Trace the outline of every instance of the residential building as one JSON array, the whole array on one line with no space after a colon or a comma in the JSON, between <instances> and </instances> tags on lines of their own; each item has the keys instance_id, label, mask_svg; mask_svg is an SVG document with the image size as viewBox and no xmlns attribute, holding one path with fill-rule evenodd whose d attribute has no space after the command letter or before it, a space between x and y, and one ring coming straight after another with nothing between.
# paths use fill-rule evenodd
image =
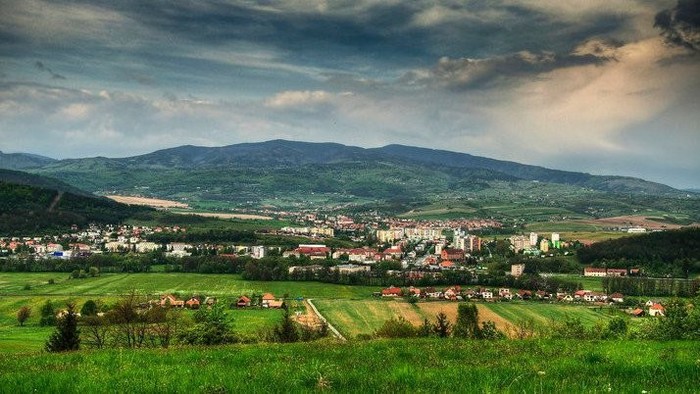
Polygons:
<instances>
[{"instance_id":1,"label":"residential building","mask_svg":"<svg viewBox=\"0 0 700 394\"><path fill-rule=\"evenodd\" d=\"M525 268L525 264L523 263L519 263L521 264L512 264L511 267L511 275L515 277L519 277L519 276L523 275Z\"/></svg>"}]
</instances>

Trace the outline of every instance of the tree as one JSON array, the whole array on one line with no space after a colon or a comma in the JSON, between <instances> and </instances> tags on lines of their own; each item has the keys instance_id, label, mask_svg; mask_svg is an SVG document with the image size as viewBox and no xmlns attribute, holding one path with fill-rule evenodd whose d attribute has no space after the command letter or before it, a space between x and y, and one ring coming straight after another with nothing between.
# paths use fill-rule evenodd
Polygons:
<instances>
[{"instance_id":1,"label":"tree","mask_svg":"<svg viewBox=\"0 0 700 394\"><path fill-rule=\"evenodd\" d=\"M445 338L449 336L450 332L451 325L448 319L446 314L443 312L441 312L436 315L436 322L433 327L433 331L435 332L437 336L441 338Z\"/></svg>"},{"instance_id":2,"label":"tree","mask_svg":"<svg viewBox=\"0 0 700 394\"><path fill-rule=\"evenodd\" d=\"M81 342L91 348L95 348L100 349L106 347L109 341L112 330L111 326L105 317L93 315L91 316L85 316L81 318L82 325Z\"/></svg>"},{"instance_id":3,"label":"tree","mask_svg":"<svg viewBox=\"0 0 700 394\"><path fill-rule=\"evenodd\" d=\"M79 337L80 331L77 324L77 315L75 311L75 304L69 303L65 312L57 321L57 325L56 329L46 342L45 349L50 352L58 352L78 350L80 345L80 339Z\"/></svg>"},{"instance_id":4,"label":"tree","mask_svg":"<svg viewBox=\"0 0 700 394\"><path fill-rule=\"evenodd\" d=\"M81 316L93 316L97 315L98 311L98 307L95 301L91 300L87 300L89 301L86 301L81 309Z\"/></svg>"},{"instance_id":5,"label":"tree","mask_svg":"<svg viewBox=\"0 0 700 394\"><path fill-rule=\"evenodd\" d=\"M481 326L479 338L482 339L501 339L505 338L505 334L498 330L494 322L492 321L484 321Z\"/></svg>"},{"instance_id":6,"label":"tree","mask_svg":"<svg viewBox=\"0 0 700 394\"><path fill-rule=\"evenodd\" d=\"M217 304L211 309L202 308L198 310L195 316L195 324L190 328L179 333L178 339L183 343L194 345L216 345L236 342L237 338L231 330L226 320L226 315L223 304ZM174 323L170 325L166 324L166 319L158 325L160 331L158 334L160 337L161 346L167 346L170 336L169 330L174 328Z\"/></svg>"},{"instance_id":7,"label":"tree","mask_svg":"<svg viewBox=\"0 0 700 394\"><path fill-rule=\"evenodd\" d=\"M273 333L273 337L275 341L284 343L288 343L295 342L299 341L299 334L293 320L291 318L288 308L284 308L284 314L282 320L279 325L274 328Z\"/></svg>"},{"instance_id":8,"label":"tree","mask_svg":"<svg viewBox=\"0 0 700 394\"><path fill-rule=\"evenodd\" d=\"M31 315L31 308L27 306L23 306L18 310L17 315L17 319L21 327L22 326L23 326L26 321Z\"/></svg>"},{"instance_id":9,"label":"tree","mask_svg":"<svg viewBox=\"0 0 700 394\"><path fill-rule=\"evenodd\" d=\"M475 304L468 303L458 305L458 314L456 323L453 332L453 336L466 339L474 339L480 337L480 331L478 323L478 310Z\"/></svg>"},{"instance_id":10,"label":"tree","mask_svg":"<svg viewBox=\"0 0 700 394\"><path fill-rule=\"evenodd\" d=\"M616 316L609 320L608 323L607 328L604 335L611 338L618 338L616 339L623 338L627 334L628 328L627 320L624 317Z\"/></svg>"},{"instance_id":11,"label":"tree","mask_svg":"<svg viewBox=\"0 0 700 394\"><path fill-rule=\"evenodd\" d=\"M46 300L40 311L40 319L39 326L52 326L56 324L55 310L51 300Z\"/></svg>"}]
</instances>

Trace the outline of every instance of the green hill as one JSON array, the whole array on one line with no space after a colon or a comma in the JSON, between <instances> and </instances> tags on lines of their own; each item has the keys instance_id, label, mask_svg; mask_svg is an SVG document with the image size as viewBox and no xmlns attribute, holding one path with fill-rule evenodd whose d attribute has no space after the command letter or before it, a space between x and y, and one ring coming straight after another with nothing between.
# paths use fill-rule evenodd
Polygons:
<instances>
[{"instance_id":1,"label":"green hill","mask_svg":"<svg viewBox=\"0 0 700 394\"><path fill-rule=\"evenodd\" d=\"M136 214L151 211L147 208L124 205L107 199L94 196L54 179L14 171L0 170L0 236L16 236L22 234L30 235L39 232L67 231L73 224L83 226L90 223L119 223Z\"/></svg>"},{"instance_id":2,"label":"green hill","mask_svg":"<svg viewBox=\"0 0 700 394\"><path fill-rule=\"evenodd\" d=\"M88 158L56 161L30 171L58 178L72 185L97 194L133 194L172 199L185 199L195 208L256 208L264 205L282 208L345 208L359 210L378 210L392 215L410 211L418 215L429 207L433 215L448 215L470 212L475 216L535 220L558 220L569 217L583 218L634 214L638 211L674 215L683 220L700 220L699 197L660 184L629 177L598 176L582 173L562 171L475 156L469 154L397 145L368 149L331 143L313 143L276 140L266 142L214 147L183 146L127 158ZM447 208L458 205L457 210Z\"/></svg>"},{"instance_id":3,"label":"green hill","mask_svg":"<svg viewBox=\"0 0 700 394\"><path fill-rule=\"evenodd\" d=\"M660 275L670 274L675 277L684 277L700 273L700 227L691 227L683 229L655 232L596 243L578 251L578 258L581 263L610 268L628 268L641 267L648 273Z\"/></svg>"}]
</instances>

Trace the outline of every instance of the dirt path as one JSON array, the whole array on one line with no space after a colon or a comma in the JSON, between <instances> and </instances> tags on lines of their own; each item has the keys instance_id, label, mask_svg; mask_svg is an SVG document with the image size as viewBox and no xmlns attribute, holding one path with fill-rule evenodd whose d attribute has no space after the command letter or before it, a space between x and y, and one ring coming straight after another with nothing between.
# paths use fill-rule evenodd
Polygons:
<instances>
[{"instance_id":1,"label":"dirt path","mask_svg":"<svg viewBox=\"0 0 700 394\"><path fill-rule=\"evenodd\" d=\"M64 192L60 191L58 193L51 203L48 209L49 212L53 212L56 206L57 206L64 194Z\"/></svg>"}]
</instances>

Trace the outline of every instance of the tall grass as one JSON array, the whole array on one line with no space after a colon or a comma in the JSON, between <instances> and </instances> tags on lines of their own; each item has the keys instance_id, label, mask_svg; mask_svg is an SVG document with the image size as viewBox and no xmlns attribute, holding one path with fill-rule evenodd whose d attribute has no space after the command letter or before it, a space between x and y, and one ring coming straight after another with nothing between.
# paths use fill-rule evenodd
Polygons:
<instances>
[{"instance_id":1,"label":"tall grass","mask_svg":"<svg viewBox=\"0 0 700 394\"><path fill-rule=\"evenodd\" d=\"M129 351L125 350L91 351L66 354L41 354L17 356L0 355L3 372L0 376L0 386L4 392L184 392L202 393L249 392L300 392L326 389L345 392L561 392L695 392L700 378L700 345L694 342L562 341L472 341L424 339L420 340L386 340L340 343L329 340L315 343L238 345L224 347Z\"/></svg>"}]
</instances>

